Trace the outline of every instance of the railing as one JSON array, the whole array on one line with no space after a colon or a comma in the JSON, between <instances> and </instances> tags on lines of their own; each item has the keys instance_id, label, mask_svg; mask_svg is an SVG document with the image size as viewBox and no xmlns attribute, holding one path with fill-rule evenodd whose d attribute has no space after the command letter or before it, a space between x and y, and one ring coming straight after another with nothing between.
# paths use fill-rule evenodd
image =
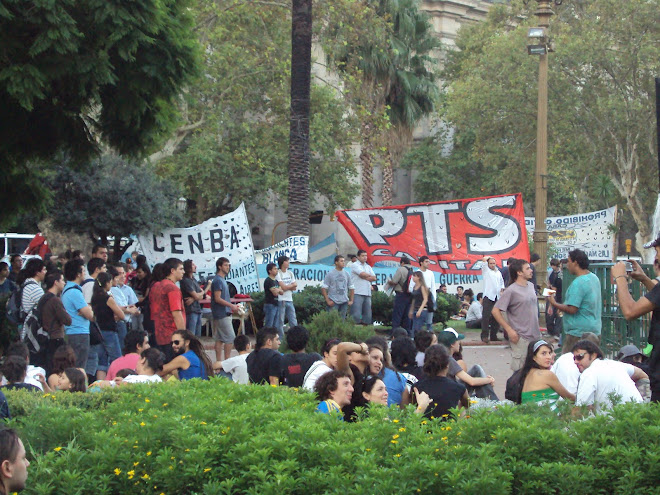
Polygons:
<instances>
[{"instance_id":1,"label":"railing","mask_svg":"<svg viewBox=\"0 0 660 495\"><path fill-rule=\"evenodd\" d=\"M600 279L602 301L603 305L602 316L601 348L608 357L615 357L621 347L627 344L633 344L642 349L646 346L650 325L651 313L634 320L628 322L619 311L618 300L616 294L617 286L611 283L610 270L612 263L591 263L588 268ZM639 282L632 280L627 287L636 301L646 293L646 288ZM563 285L562 292L565 296L569 286L576 277L564 268L563 273ZM650 278L655 278L652 265L641 265L645 272Z\"/></svg>"}]
</instances>

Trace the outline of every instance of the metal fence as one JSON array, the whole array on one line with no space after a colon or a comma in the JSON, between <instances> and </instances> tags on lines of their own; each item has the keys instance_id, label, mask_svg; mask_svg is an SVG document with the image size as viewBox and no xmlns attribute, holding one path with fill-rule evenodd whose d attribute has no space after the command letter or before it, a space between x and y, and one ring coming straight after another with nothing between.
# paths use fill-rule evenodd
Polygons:
<instances>
[{"instance_id":1,"label":"metal fence","mask_svg":"<svg viewBox=\"0 0 660 495\"><path fill-rule=\"evenodd\" d=\"M590 263L589 268L600 280L602 301L603 305L602 318L601 348L608 357L615 357L621 347L627 344L633 344L642 350L647 342L650 325L651 313L634 320L628 322L620 312L616 294L617 286L611 283L610 270L612 263ZM646 293L646 288L639 282L633 280L627 285L634 299L637 300ZM570 285L575 278L568 270L563 269L563 286L562 290L564 297ZM642 265L643 269L650 278L655 278L653 265Z\"/></svg>"}]
</instances>

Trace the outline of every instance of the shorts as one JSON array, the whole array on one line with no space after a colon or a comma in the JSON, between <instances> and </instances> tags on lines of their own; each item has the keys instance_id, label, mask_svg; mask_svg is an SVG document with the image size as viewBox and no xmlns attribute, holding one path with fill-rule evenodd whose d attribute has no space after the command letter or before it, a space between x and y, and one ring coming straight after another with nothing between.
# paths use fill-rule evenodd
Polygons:
<instances>
[{"instance_id":1,"label":"shorts","mask_svg":"<svg viewBox=\"0 0 660 495\"><path fill-rule=\"evenodd\" d=\"M232 344L236 336L234 331L232 322L232 318L228 316L224 318L212 320L212 326L213 338L226 344Z\"/></svg>"}]
</instances>

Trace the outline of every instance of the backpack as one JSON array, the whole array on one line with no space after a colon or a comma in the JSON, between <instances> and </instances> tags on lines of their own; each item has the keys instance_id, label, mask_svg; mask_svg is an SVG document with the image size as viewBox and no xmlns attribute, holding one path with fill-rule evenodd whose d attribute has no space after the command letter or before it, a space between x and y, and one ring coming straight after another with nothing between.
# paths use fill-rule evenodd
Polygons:
<instances>
[{"instance_id":1,"label":"backpack","mask_svg":"<svg viewBox=\"0 0 660 495\"><path fill-rule=\"evenodd\" d=\"M24 287L29 284L37 284L33 281L31 282L27 282L15 290L11 295L7 302L6 309L6 316L9 321L15 325L19 325L23 323L27 315L22 309L22 300Z\"/></svg>"},{"instance_id":2,"label":"backpack","mask_svg":"<svg viewBox=\"0 0 660 495\"><path fill-rule=\"evenodd\" d=\"M42 311L43 307L48 300L56 296L51 293L46 293L40 300L36 306L28 312L25 318L23 326L22 338L29 350L31 354L37 354L44 349L50 338L48 332L43 329L42 316Z\"/></svg>"},{"instance_id":3,"label":"backpack","mask_svg":"<svg viewBox=\"0 0 660 495\"><path fill-rule=\"evenodd\" d=\"M408 274L406 278L405 284L403 288L403 293L410 293L410 283L412 279L414 273L413 268L407 268L408 272Z\"/></svg>"}]
</instances>

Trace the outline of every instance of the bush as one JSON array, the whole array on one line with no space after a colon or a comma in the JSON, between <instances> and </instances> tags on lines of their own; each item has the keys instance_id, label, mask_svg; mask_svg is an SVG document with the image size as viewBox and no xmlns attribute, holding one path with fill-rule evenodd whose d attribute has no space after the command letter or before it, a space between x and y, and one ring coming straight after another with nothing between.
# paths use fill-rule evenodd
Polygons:
<instances>
[{"instance_id":1,"label":"bush","mask_svg":"<svg viewBox=\"0 0 660 495\"><path fill-rule=\"evenodd\" d=\"M305 325L310 334L310 339L307 348L307 352L319 352L325 343L329 340L335 338L345 341L365 340L375 334L372 327L356 326L349 315L346 320L342 320L337 311L324 311L314 316L311 322Z\"/></svg>"},{"instance_id":2,"label":"bush","mask_svg":"<svg viewBox=\"0 0 660 495\"><path fill-rule=\"evenodd\" d=\"M372 292L372 317L373 321L381 322L385 326L391 327L392 323L392 316L394 300L394 296L381 291Z\"/></svg>"},{"instance_id":3,"label":"bush","mask_svg":"<svg viewBox=\"0 0 660 495\"><path fill-rule=\"evenodd\" d=\"M616 407L611 415L571 423L537 405L471 411L469 418L444 423L423 419L407 411L378 407L370 409L369 417L353 425L314 412L316 402L312 394L283 387L241 386L225 379L197 380L174 384L127 386L94 394L59 393L55 396L8 390L7 397L14 416L8 425L19 430L30 460L27 494L95 493L100 494L164 493L217 494L397 493L540 494L608 493L627 494L656 494L660 468L658 460L660 409L657 405L631 404Z\"/></svg>"},{"instance_id":4,"label":"bush","mask_svg":"<svg viewBox=\"0 0 660 495\"><path fill-rule=\"evenodd\" d=\"M436 308L433 320L434 323L441 323L445 326L445 323L450 320L450 316L457 314L460 309L460 301L453 295L441 293L437 293L436 302Z\"/></svg>"},{"instance_id":5,"label":"bush","mask_svg":"<svg viewBox=\"0 0 660 495\"><path fill-rule=\"evenodd\" d=\"M293 294L293 301L296 311L297 321L301 324L307 324L311 322L315 315L326 311L326 303L321 291L321 286L307 286L301 291Z\"/></svg>"}]
</instances>

